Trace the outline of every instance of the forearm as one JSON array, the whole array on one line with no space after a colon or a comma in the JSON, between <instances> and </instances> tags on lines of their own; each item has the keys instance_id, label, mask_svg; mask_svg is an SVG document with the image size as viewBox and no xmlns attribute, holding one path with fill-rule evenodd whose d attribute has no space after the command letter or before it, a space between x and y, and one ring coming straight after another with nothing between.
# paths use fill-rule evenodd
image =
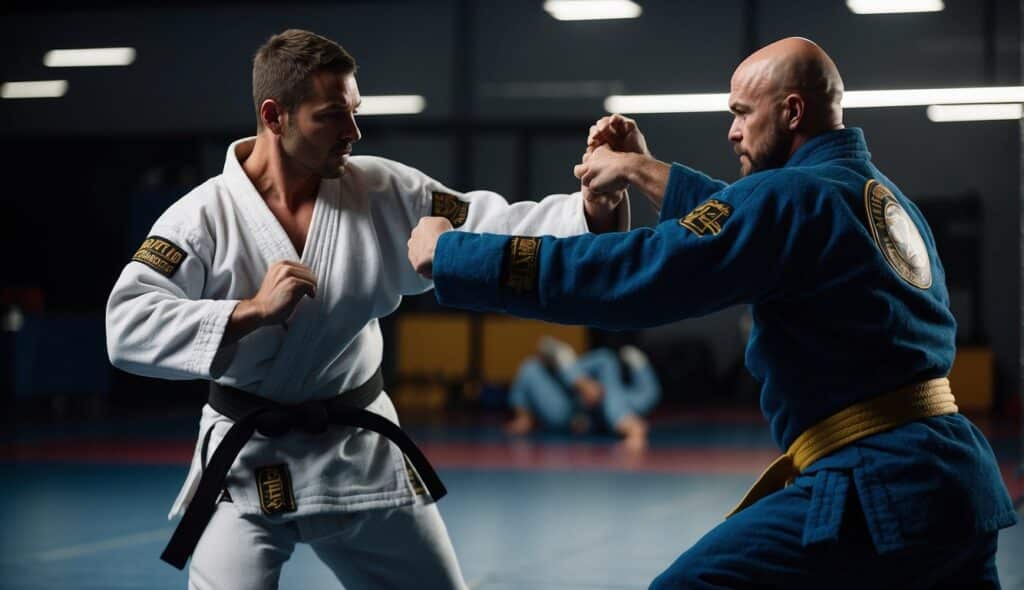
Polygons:
<instances>
[{"instance_id":1,"label":"forearm","mask_svg":"<svg viewBox=\"0 0 1024 590\"><path fill-rule=\"evenodd\" d=\"M234 308L229 318L219 348L224 348L235 343L248 334L263 326L265 314L253 300L241 300Z\"/></svg>"},{"instance_id":2,"label":"forearm","mask_svg":"<svg viewBox=\"0 0 1024 590\"><path fill-rule=\"evenodd\" d=\"M626 167L626 177L631 185L640 190L649 200L656 211L660 211L669 179L671 166L650 156L630 153L623 156L627 158Z\"/></svg>"},{"instance_id":3,"label":"forearm","mask_svg":"<svg viewBox=\"0 0 1024 590\"><path fill-rule=\"evenodd\" d=\"M614 196L593 196L588 199L585 191L582 200L586 222L591 233L606 233L616 231L624 231L629 229L629 211L628 194L623 196L616 201Z\"/></svg>"}]
</instances>

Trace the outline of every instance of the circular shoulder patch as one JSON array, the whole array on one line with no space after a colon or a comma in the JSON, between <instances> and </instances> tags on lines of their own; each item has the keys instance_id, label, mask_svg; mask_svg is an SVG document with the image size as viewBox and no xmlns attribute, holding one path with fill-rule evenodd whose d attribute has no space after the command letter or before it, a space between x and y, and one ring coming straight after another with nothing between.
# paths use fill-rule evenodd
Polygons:
<instances>
[{"instance_id":1,"label":"circular shoulder patch","mask_svg":"<svg viewBox=\"0 0 1024 590\"><path fill-rule=\"evenodd\" d=\"M896 272L905 280L918 288L927 289L933 284L929 254L917 226L889 189L874 180L870 180L865 186L864 195L868 221L873 237L885 258Z\"/></svg>"}]
</instances>

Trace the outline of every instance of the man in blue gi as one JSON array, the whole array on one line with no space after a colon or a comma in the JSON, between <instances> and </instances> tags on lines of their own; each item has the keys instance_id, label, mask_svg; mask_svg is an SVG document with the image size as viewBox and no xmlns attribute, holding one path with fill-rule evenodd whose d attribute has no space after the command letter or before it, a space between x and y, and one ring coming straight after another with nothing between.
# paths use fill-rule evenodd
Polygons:
<instances>
[{"instance_id":1,"label":"man in blue gi","mask_svg":"<svg viewBox=\"0 0 1024 590\"><path fill-rule=\"evenodd\" d=\"M605 117L591 129L588 151L575 173L594 191L633 184L661 208L661 222L654 228L562 239L511 237L446 231L444 220L424 219L410 240L410 260L420 272L432 273L438 300L449 305L608 328L640 328L696 316L739 303L751 304L754 323L746 355L747 367L762 384L761 406L783 455L765 472L734 512L681 556L653 582L651 588L844 587L924 588L946 587L999 588L995 564L997 531L1017 521L991 449L980 432L958 412L946 378L954 358L956 329L933 236L916 206L872 164L862 131L842 126L842 81L832 60L815 43L792 37L772 44L747 57L732 76L729 108L735 115L729 134L744 177L730 185L682 165L654 160L635 122L619 116Z\"/></svg>"},{"instance_id":2,"label":"man in blue gi","mask_svg":"<svg viewBox=\"0 0 1024 590\"><path fill-rule=\"evenodd\" d=\"M529 357L521 364L509 389L509 404L516 414L504 429L510 434L526 434L540 423L546 429L556 431L571 431L578 434L590 432L610 432L621 436L624 449L632 451L644 449L647 443L647 424L643 417L652 410L660 398L661 388L656 373L644 353L633 345L623 346L617 353L609 348L595 348L578 357L571 345L545 335L540 341L536 356Z\"/></svg>"}]
</instances>

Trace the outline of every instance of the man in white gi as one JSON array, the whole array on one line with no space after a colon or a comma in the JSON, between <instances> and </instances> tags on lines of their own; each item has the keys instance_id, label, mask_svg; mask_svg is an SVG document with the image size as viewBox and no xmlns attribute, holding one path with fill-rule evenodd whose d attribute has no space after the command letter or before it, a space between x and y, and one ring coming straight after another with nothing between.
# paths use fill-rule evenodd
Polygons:
<instances>
[{"instance_id":1,"label":"man in white gi","mask_svg":"<svg viewBox=\"0 0 1024 590\"><path fill-rule=\"evenodd\" d=\"M336 43L306 31L290 30L270 38L253 59L253 91L258 120L258 135L230 145L222 174L206 181L172 206L160 218L115 285L107 306L107 343L112 364L130 372L166 379L206 379L214 382L200 422L200 436L187 480L170 513L187 515L163 557L181 568L193 545L176 537L190 526L198 540L189 571L189 588L273 588L296 543L308 543L348 590L395 588L465 588L448 534L433 500L444 490L414 457L374 430L336 424L374 424L366 415L354 422L350 417L364 410L396 431L397 416L389 397L380 392L381 334L377 319L396 310L403 296L432 288L406 260L406 241L420 217L440 214L462 229L478 232L565 236L599 229L625 229L629 222L623 195L561 194L511 205L494 192L457 193L413 168L379 157L349 155L360 134L354 118L360 103L353 58ZM304 425L290 431L253 419L268 404Z\"/></svg>"}]
</instances>

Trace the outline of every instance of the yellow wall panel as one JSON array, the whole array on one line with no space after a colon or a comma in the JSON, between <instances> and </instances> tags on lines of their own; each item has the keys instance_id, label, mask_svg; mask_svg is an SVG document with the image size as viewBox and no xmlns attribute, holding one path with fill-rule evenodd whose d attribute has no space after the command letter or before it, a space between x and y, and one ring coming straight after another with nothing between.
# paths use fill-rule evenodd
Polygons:
<instances>
[{"instance_id":1,"label":"yellow wall panel","mask_svg":"<svg viewBox=\"0 0 1024 590\"><path fill-rule=\"evenodd\" d=\"M960 347L957 352L953 366L949 376L952 391L961 410L988 411L992 408L993 394L993 354L991 349L984 347Z\"/></svg>"},{"instance_id":2,"label":"yellow wall panel","mask_svg":"<svg viewBox=\"0 0 1024 590\"><path fill-rule=\"evenodd\" d=\"M470 354L470 317L464 314L411 314L407 313L400 316L397 320L398 343L397 354L397 370L400 377L418 376L426 377L464 378L468 374Z\"/></svg>"},{"instance_id":3,"label":"yellow wall panel","mask_svg":"<svg viewBox=\"0 0 1024 590\"><path fill-rule=\"evenodd\" d=\"M587 335L585 327L554 324L545 322L498 316L485 316L482 333L482 378L485 383L510 383L514 378L519 366L525 358L536 353L538 342L542 336L547 335L568 343L579 354L587 349Z\"/></svg>"}]
</instances>

